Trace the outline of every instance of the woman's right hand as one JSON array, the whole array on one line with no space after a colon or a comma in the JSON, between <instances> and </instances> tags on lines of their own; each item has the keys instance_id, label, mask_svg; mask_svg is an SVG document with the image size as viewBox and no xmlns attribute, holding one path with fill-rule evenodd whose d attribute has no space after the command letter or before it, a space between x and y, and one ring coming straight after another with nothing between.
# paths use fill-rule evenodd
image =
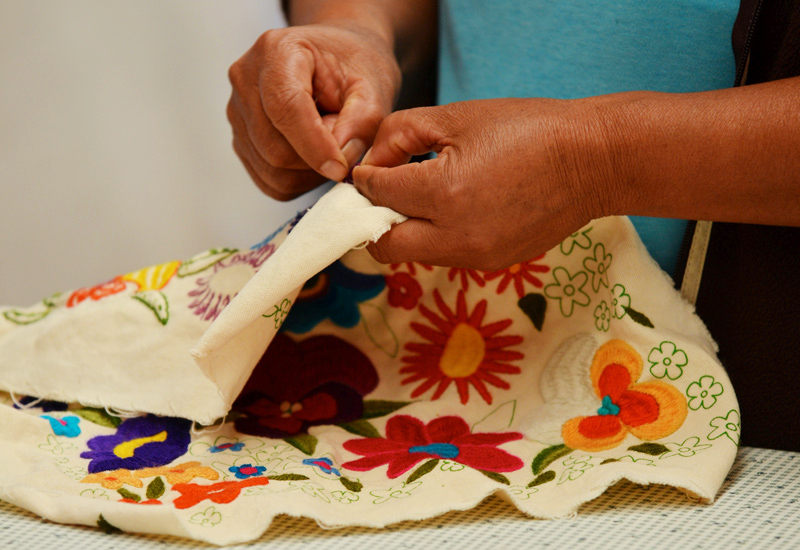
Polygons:
<instances>
[{"instance_id":1,"label":"woman's right hand","mask_svg":"<svg viewBox=\"0 0 800 550\"><path fill-rule=\"evenodd\" d=\"M391 112L401 86L401 72L394 54L391 37L372 28L339 20L332 24L308 25L267 31L230 69L229 78L234 89L226 111L233 130L234 149L257 186L270 197L280 200L289 200L328 180L341 181L372 143L382 120Z\"/></svg>"}]
</instances>

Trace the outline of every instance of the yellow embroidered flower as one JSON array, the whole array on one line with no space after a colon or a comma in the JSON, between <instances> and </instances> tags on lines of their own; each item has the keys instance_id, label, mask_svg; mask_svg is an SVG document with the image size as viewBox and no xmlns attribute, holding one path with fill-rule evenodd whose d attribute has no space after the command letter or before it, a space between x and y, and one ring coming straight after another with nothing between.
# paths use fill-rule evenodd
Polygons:
<instances>
[{"instance_id":1,"label":"yellow embroidered flower","mask_svg":"<svg viewBox=\"0 0 800 550\"><path fill-rule=\"evenodd\" d=\"M125 469L117 469L117 470L101 472L87 475L80 483L100 483L104 488L116 490L126 484L138 488L143 488L143 482L132 474L131 470Z\"/></svg>"},{"instance_id":2,"label":"yellow embroidered flower","mask_svg":"<svg viewBox=\"0 0 800 550\"><path fill-rule=\"evenodd\" d=\"M598 349L592 361L590 372L594 392L601 401L601 405L596 415L572 418L562 426L562 436L566 446L587 451L598 451L610 449L620 444L629 433L642 440L657 440L672 434L683 424L688 412L686 399L678 390L666 383L659 381L636 383L642 373L643 361L640 355L628 344L620 340L611 340Z\"/></svg>"},{"instance_id":3,"label":"yellow embroidered flower","mask_svg":"<svg viewBox=\"0 0 800 550\"><path fill-rule=\"evenodd\" d=\"M168 482L172 485L179 483L187 483L197 477L214 481L220 476L216 471L209 467L203 466L197 461L188 462L173 466L157 467L141 469L135 472L137 477L144 478L159 476L164 476Z\"/></svg>"},{"instance_id":4,"label":"yellow embroidered flower","mask_svg":"<svg viewBox=\"0 0 800 550\"><path fill-rule=\"evenodd\" d=\"M181 264L180 260L152 266L120 276L121 280L133 282L137 285L137 292L152 290L161 290L171 279L174 276Z\"/></svg>"}]
</instances>

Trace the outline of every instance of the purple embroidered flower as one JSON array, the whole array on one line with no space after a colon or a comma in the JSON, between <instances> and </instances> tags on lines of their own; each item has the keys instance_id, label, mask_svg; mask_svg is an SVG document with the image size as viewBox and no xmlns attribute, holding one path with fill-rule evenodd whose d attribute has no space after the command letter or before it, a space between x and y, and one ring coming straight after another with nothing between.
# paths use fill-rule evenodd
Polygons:
<instances>
[{"instance_id":1,"label":"purple embroidered flower","mask_svg":"<svg viewBox=\"0 0 800 550\"><path fill-rule=\"evenodd\" d=\"M305 459L301 462L305 465L308 465L316 467L320 469L324 473L329 474L333 474L338 477L341 477L341 474L339 470L333 467L333 462L329 458L325 457L321 457L319 458L313 458Z\"/></svg>"},{"instance_id":2,"label":"purple embroidered flower","mask_svg":"<svg viewBox=\"0 0 800 550\"><path fill-rule=\"evenodd\" d=\"M285 334L278 334L258 363L233 408L243 415L235 420L235 428L241 433L276 438L283 438L307 432L308 426L338 424L361 418L363 411L363 396L371 392L378 384L378 375L370 360L354 346L332 335L313 336L297 344Z\"/></svg>"},{"instance_id":3,"label":"purple embroidered flower","mask_svg":"<svg viewBox=\"0 0 800 550\"><path fill-rule=\"evenodd\" d=\"M189 442L191 421L183 419L148 415L147 416L131 418L124 421L118 426L116 434L112 435L94 437L87 442L90 451L83 452L80 456L91 460L87 470L91 473L121 469L135 470L166 465L187 453Z\"/></svg>"},{"instance_id":4,"label":"purple embroidered flower","mask_svg":"<svg viewBox=\"0 0 800 550\"><path fill-rule=\"evenodd\" d=\"M257 477L262 475L267 469L263 466L254 466L250 463L239 466L232 466L227 469L236 475L234 476L239 479L246 479L252 477Z\"/></svg>"},{"instance_id":5,"label":"purple embroidered flower","mask_svg":"<svg viewBox=\"0 0 800 550\"><path fill-rule=\"evenodd\" d=\"M243 449L245 445L241 441L236 443L227 443L213 446L209 450L209 452L216 453L222 452L227 450L237 452Z\"/></svg>"},{"instance_id":6,"label":"purple embroidered flower","mask_svg":"<svg viewBox=\"0 0 800 550\"><path fill-rule=\"evenodd\" d=\"M16 403L12 406L17 409L27 409L40 408L43 412L62 411L66 411L68 407L68 404L56 401L46 400L30 396L26 396L19 399L19 407Z\"/></svg>"},{"instance_id":7,"label":"purple embroidered flower","mask_svg":"<svg viewBox=\"0 0 800 550\"><path fill-rule=\"evenodd\" d=\"M209 274L199 277L196 281L197 287L189 292L189 296L193 299L189 306L199 317L206 321L213 321L240 290L256 273L260 267L275 251L275 245L267 244L259 248L248 251L238 252L212 266Z\"/></svg>"},{"instance_id":8,"label":"purple embroidered flower","mask_svg":"<svg viewBox=\"0 0 800 550\"><path fill-rule=\"evenodd\" d=\"M66 416L60 419L47 415L41 415L42 418L48 420L55 435L73 438L78 436L81 432L79 425L80 418L76 416Z\"/></svg>"}]
</instances>

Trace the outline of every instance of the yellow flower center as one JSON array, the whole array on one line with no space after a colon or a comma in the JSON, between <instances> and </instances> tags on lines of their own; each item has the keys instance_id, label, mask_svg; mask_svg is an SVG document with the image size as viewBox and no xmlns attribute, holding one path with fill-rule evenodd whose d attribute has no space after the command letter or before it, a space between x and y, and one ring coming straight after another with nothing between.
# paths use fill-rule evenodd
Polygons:
<instances>
[{"instance_id":1,"label":"yellow flower center","mask_svg":"<svg viewBox=\"0 0 800 550\"><path fill-rule=\"evenodd\" d=\"M466 378L476 372L483 361L485 353L485 341L479 332L473 327L465 323L460 323L455 327L446 344L439 362L439 367L442 373L451 378Z\"/></svg>"},{"instance_id":2,"label":"yellow flower center","mask_svg":"<svg viewBox=\"0 0 800 550\"><path fill-rule=\"evenodd\" d=\"M136 449L148 443L155 442L164 442L168 436L166 430L152 436L134 439L121 443L114 447L113 452L118 458L129 458L133 456Z\"/></svg>"},{"instance_id":3,"label":"yellow flower center","mask_svg":"<svg viewBox=\"0 0 800 550\"><path fill-rule=\"evenodd\" d=\"M508 268L508 272L513 275L516 275L521 269L521 264L518 263L513 265Z\"/></svg>"}]
</instances>

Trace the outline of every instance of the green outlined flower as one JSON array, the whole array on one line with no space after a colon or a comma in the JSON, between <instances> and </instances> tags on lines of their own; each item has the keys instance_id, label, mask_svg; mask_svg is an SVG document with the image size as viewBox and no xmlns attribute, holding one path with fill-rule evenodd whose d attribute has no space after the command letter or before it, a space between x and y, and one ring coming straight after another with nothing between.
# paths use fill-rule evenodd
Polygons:
<instances>
[{"instance_id":1,"label":"green outlined flower","mask_svg":"<svg viewBox=\"0 0 800 550\"><path fill-rule=\"evenodd\" d=\"M692 410L697 410L700 408L709 409L717 402L717 396L722 395L724 391L722 384L715 381L714 376L706 375L701 377L698 381L693 382L687 387L686 394L690 399L688 401L688 407Z\"/></svg>"},{"instance_id":2,"label":"green outlined flower","mask_svg":"<svg viewBox=\"0 0 800 550\"><path fill-rule=\"evenodd\" d=\"M639 465L648 466L655 466L655 465L652 459L644 458L635 458L630 455L626 455L619 458L617 462L627 462L634 463Z\"/></svg>"},{"instance_id":3,"label":"green outlined flower","mask_svg":"<svg viewBox=\"0 0 800 550\"><path fill-rule=\"evenodd\" d=\"M508 488L509 492L516 497L517 500L527 500L535 493L539 491L538 487L528 487L521 485L513 485Z\"/></svg>"},{"instance_id":4,"label":"green outlined flower","mask_svg":"<svg viewBox=\"0 0 800 550\"><path fill-rule=\"evenodd\" d=\"M345 490L345 491L331 491L331 497L338 502L344 504L349 504L355 502L359 500L359 495L350 491Z\"/></svg>"},{"instance_id":5,"label":"green outlined flower","mask_svg":"<svg viewBox=\"0 0 800 550\"><path fill-rule=\"evenodd\" d=\"M222 515L216 511L215 507L211 506L203 511L195 514L190 517L189 522L204 527L212 527L218 524L222 521Z\"/></svg>"},{"instance_id":6,"label":"green outlined flower","mask_svg":"<svg viewBox=\"0 0 800 550\"><path fill-rule=\"evenodd\" d=\"M561 243L560 247L562 254L567 255L571 254L573 250L576 246L582 249L589 249L592 243L591 239L588 235L592 228L590 227L586 229L572 234Z\"/></svg>"},{"instance_id":7,"label":"green outlined flower","mask_svg":"<svg viewBox=\"0 0 800 550\"><path fill-rule=\"evenodd\" d=\"M682 376L683 372L683 367L687 365L688 361L686 353L682 350L677 348L676 344L670 341L664 341L657 347L652 348L648 356L648 360L651 364L650 371L653 376L657 378L662 378L666 377L672 380L676 380Z\"/></svg>"},{"instance_id":8,"label":"green outlined flower","mask_svg":"<svg viewBox=\"0 0 800 550\"><path fill-rule=\"evenodd\" d=\"M608 332L612 313L607 303L604 299L594 310L595 324L597 330L604 332Z\"/></svg>"},{"instance_id":9,"label":"green outlined flower","mask_svg":"<svg viewBox=\"0 0 800 550\"><path fill-rule=\"evenodd\" d=\"M741 432L740 415L737 410L733 409L728 412L726 416L719 416L712 419L709 425L714 428L707 436L707 440L714 440L726 435L738 448L739 445Z\"/></svg>"},{"instance_id":10,"label":"green outlined flower","mask_svg":"<svg viewBox=\"0 0 800 550\"><path fill-rule=\"evenodd\" d=\"M579 271L572 277L564 267L558 267L552 271L555 282L544 287L544 294L549 298L558 300L561 312L564 317L570 317L574 310L576 304L584 307L589 305L590 301L590 297L583 289L589 279L587 275L584 271Z\"/></svg>"},{"instance_id":11,"label":"green outlined flower","mask_svg":"<svg viewBox=\"0 0 800 550\"><path fill-rule=\"evenodd\" d=\"M293 303L286 297L279 305L274 305L270 313L268 314L264 314L263 317L268 318L272 317L274 321L274 326L276 330L280 329Z\"/></svg>"},{"instance_id":12,"label":"green outlined flower","mask_svg":"<svg viewBox=\"0 0 800 550\"><path fill-rule=\"evenodd\" d=\"M612 261L612 254L606 254L605 248L602 243L597 243L594 249L594 257L588 257L584 260L583 265L586 270L592 274L592 287L594 292L598 292L601 285L609 288L608 275L608 269Z\"/></svg>"},{"instance_id":13,"label":"green outlined flower","mask_svg":"<svg viewBox=\"0 0 800 550\"><path fill-rule=\"evenodd\" d=\"M688 457L692 457L698 452L705 450L713 446L710 444L700 444L700 437L690 437L681 443L671 442L664 444L670 450L662 455L658 458L663 459L675 456Z\"/></svg>"},{"instance_id":14,"label":"green outlined flower","mask_svg":"<svg viewBox=\"0 0 800 550\"><path fill-rule=\"evenodd\" d=\"M387 489L382 489L370 491L370 495L377 498L372 502L375 504L382 504L393 499L403 499L411 496L411 492L417 489L422 483L422 481L416 481L410 484L403 482L398 485L395 485Z\"/></svg>"},{"instance_id":15,"label":"green outlined flower","mask_svg":"<svg viewBox=\"0 0 800 550\"><path fill-rule=\"evenodd\" d=\"M612 303L611 305L613 317L619 319L623 318L627 313L627 308L629 308L631 303L631 296L625 292L625 287L620 284L615 284L611 289L613 297Z\"/></svg>"},{"instance_id":16,"label":"green outlined flower","mask_svg":"<svg viewBox=\"0 0 800 550\"><path fill-rule=\"evenodd\" d=\"M571 455L561 463L567 467L562 473L557 484L560 485L566 482L575 480L582 476L584 472L594 467L591 461L593 457L590 455L585 455L576 457Z\"/></svg>"}]
</instances>

